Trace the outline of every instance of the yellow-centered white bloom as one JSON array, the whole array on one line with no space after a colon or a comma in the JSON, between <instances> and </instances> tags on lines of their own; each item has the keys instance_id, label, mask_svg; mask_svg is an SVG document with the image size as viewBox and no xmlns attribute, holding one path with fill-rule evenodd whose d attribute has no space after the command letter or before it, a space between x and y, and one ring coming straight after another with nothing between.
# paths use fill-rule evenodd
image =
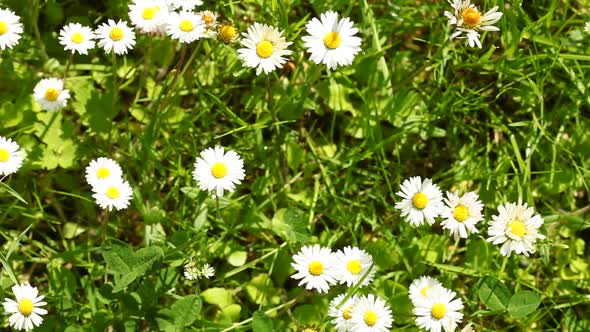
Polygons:
<instances>
[{"instance_id":1,"label":"yellow-centered white bloom","mask_svg":"<svg viewBox=\"0 0 590 332\"><path fill-rule=\"evenodd\" d=\"M329 307L328 316L333 319L331 321L337 331L338 332L349 332L352 326L350 319L352 318L352 311L355 305L358 301L358 296L354 295L349 298L343 303L342 302L347 294L341 294L332 300Z\"/></svg>"},{"instance_id":2,"label":"yellow-centered white bloom","mask_svg":"<svg viewBox=\"0 0 590 332\"><path fill-rule=\"evenodd\" d=\"M536 252L534 245L537 240L541 240L546 237L538 231L544 222L540 215L535 215L532 207L528 207L527 203L520 203L507 203L498 207L498 215L494 215L489 223L488 236L490 237L486 240L496 245L501 244L500 253L504 256L510 256L513 252L527 256Z\"/></svg>"},{"instance_id":3,"label":"yellow-centered white bloom","mask_svg":"<svg viewBox=\"0 0 590 332\"><path fill-rule=\"evenodd\" d=\"M17 172L22 165L23 161L23 153L19 150L20 146L11 139L0 136L0 176L6 176Z\"/></svg>"},{"instance_id":4,"label":"yellow-centered white bloom","mask_svg":"<svg viewBox=\"0 0 590 332\"><path fill-rule=\"evenodd\" d=\"M135 0L134 3L129 5L129 17L132 24L142 32L146 33L159 32L162 25L167 20L168 14L168 6L164 0Z\"/></svg>"},{"instance_id":5,"label":"yellow-centered white bloom","mask_svg":"<svg viewBox=\"0 0 590 332\"><path fill-rule=\"evenodd\" d=\"M243 37L241 43L245 48L238 49L238 58L241 59L246 67L256 68L256 74L259 75L263 72L267 74L280 67L288 60L282 56L290 55L292 51L285 49L293 43L286 41L281 32L274 27L256 22L248 28L247 33L242 33Z\"/></svg>"},{"instance_id":6,"label":"yellow-centered white bloom","mask_svg":"<svg viewBox=\"0 0 590 332\"><path fill-rule=\"evenodd\" d=\"M310 246L303 246L298 254L293 255L293 261L291 264L297 272L291 278L300 280L298 286L305 285L307 290L315 289L321 293L327 293L332 285L337 284L335 265L335 256L329 248L324 248L317 244Z\"/></svg>"},{"instance_id":7,"label":"yellow-centered white bloom","mask_svg":"<svg viewBox=\"0 0 590 332\"><path fill-rule=\"evenodd\" d=\"M384 300L371 294L367 295L361 296L355 304L352 310L351 319L351 332L387 332L390 330L393 320L391 310Z\"/></svg>"},{"instance_id":8,"label":"yellow-centered white bloom","mask_svg":"<svg viewBox=\"0 0 590 332\"><path fill-rule=\"evenodd\" d=\"M180 13L172 12L168 17L167 22L166 33L173 39L178 40L182 43L190 43L205 36L205 24L201 16L193 12L185 11Z\"/></svg>"},{"instance_id":9,"label":"yellow-centered white bloom","mask_svg":"<svg viewBox=\"0 0 590 332\"><path fill-rule=\"evenodd\" d=\"M415 305L418 299L422 299L426 297L427 293L432 289L438 287L442 287L442 285L439 281L434 278L427 276L423 276L414 280L410 286L409 291L409 297L413 304Z\"/></svg>"},{"instance_id":10,"label":"yellow-centered white bloom","mask_svg":"<svg viewBox=\"0 0 590 332\"><path fill-rule=\"evenodd\" d=\"M190 11L194 10L194 8L203 4L203 1L199 0L167 0L168 4L171 8L175 10L180 9L183 11Z\"/></svg>"},{"instance_id":11,"label":"yellow-centered white bloom","mask_svg":"<svg viewBox=\"0 0 590 332\"><path fill-rule=\"evenodd\" d=\"M58 110L64 108L67 104L70 95L69 90L65 89L64 88L62 79L52 78L43 79L34 87L34 98L43 110L52 111Z\"/></svg>"},{"instance_id":12,"label":"yellow-centered white bloom","mask_svg":"<svg viewBox=\"0 0 590 332\"><path fill-rule=\"evenodd\" d=\"M476 6L470 3L470 0L446 0L450 3L454 10L453 12L445 11L444 14L449 20L449 24L455 26L455 31L451 34L450 39L459 38L466 38L470 47L478 46L480 48L482 47L478 31L501 31L498 27L492 25L499 21L503 14L497 11L499 7L495 6L489 11L482 15Z\"/></svg>"},{"instance_id":13,"label":"yellow-centered white bloom","mask_svg":"<svg viewBox=\"0 0 590 332\"><path fill-rule=\"evenodd\" d=\"M311 53L310 59L317 64L322 63L327 65L328 69L336 69L338 66L351 65L355 57L361 50L360 46L363 39L354 36L359 30L353 27L354 22L347 18L338 19L338 13L331 11L321 14L320 19L314 18L306 24L306 29L309 36L302 37L303 41L308 53Z\"/></svg>"},{"instance_id":14,"label":"yellow-centered white bloom","mask_svg":"<svg viewBox=\"0 0 590 332\"><path fill-rule=\"evenodd\" d=\"M128 182L125 181L121 178L114 178L107 181L99 183L93 188L94 192L93 197L101 208L111 211L113 207L117 210L125 209L129 206L129 202L132 198L133 192Z\"/></svg>"},{"instance_id":15,"label":"yellow-centered white bloom","mask_svg":"<svg viewBox=\"0 0 590 332\"><path fill-rule=\"evenodd\" d=\"M395 194L403 198L401 202L396 203L395 208L401 211L401 216L405 218L412 226L421 226L425 221L430 225L434 224L434 219L439 216L443 208L442 193L437 185L432 183L431 179L422 180L418 175L405 180L400 187L401 191Z\"/></svg>"},{"instance_id":16,"label":"yellow-centered white bloom","mask_svg":"<svg viewBox=\"0 0 590 332\"><path fill-rule=\"evenodd\" d=\"M483 219L481 212L483 208L483 205L476 192L469 192L460 197L459 197L457 193L454 194L447 191L447 197L444 201L446 205L443 208L441 215L444 219L442 223L443 229L449 229L455 240L459 238L467 238L470 233L478 233L478 230L475 225Z\"/></svg>"},{"instance_id":17,"label":"yellow-centered white bloom","mask_svg":"<svg viewBox=\"0 0 590 332\"><path fill-rule=\"evenodd\" d=\"M107 54L113 52L119 55L127 54L128 50L132 49L135 45L135 34L132 28L129 27L125 21L120 20L116 22L110 18L107 22L102 24L96 29L95 34L98 41L98 46L103 48Z\"/></svg>"},{"instance_id":18,"label":"yellow-centered white bloom","mask_svg":"<svg viewBox=\"0 0 590 332\"><path fill-rule=\"evenodd\" d=\"M9 314L9 325L16 330L22 330L29 331L42 324L43 320L42 316L47 314L47 310L41 308L48 303L43 302L44 296L38 294L38 289L27 284L22 283L19 285L15 285L11 288L16 300L5 298L3 305L5 311Z\"/></svg>"},{"instance_id":19,"label":"yellow-centered white bloom","mask_svg":"<svg viewBox=\"0 0 590 332\"><path fill-rule=\"evenodd\" d=\"M219 15L214 12L207 10L203 11L197 12L197 15L200 15L205 25L205 29L204 36L206 38L215 38L217 35L217 28L218 24L217 20L218 16Z\"/></svg>"},{"instance_id":20,"label":"yellow-centered white bloom","mask_svg":"<svg viewBox=\"0 0 590 332\"><path fill-rule=\"evenodd\" d=\"M345 284L349 287L357 284L368 270L368 274L362 282L361 287L370 284L374 277L375 273L372 256L367 253L367 252L356 247L347 246L343 250L339 250L335 253L336 263L337 277L340 283Z\"/></svg>"},{"instance_id":21,"label":"yellow-centered white bloom","mask_svg":"<svg viewBox=\"0 0 590 332\"><path fill-rule=\"evenodd\" d=\"M90 162L90 163L86 168L86 180L94 189L100 184L115 179L122 179L122 172L121 168L118 163L111 159L103 157L101 157Z\"/></svg>"},{"instance_id":22,"label":"yellow-centered white bloom","mask_svg":"<svg viewBox=\"0 0 590 332\"><path fill-rule=\"evenodd\" d=\"M415 307L413 311L417 325L421 328L431 332L439 332L443 330L446 332L451 332L455 331L457 324L461 322L463 315L459 310L463 310L463 305L460 298L455 299L456 293L443 287L434 287L429 291L425 297L420 298L414 303Z\"/></svg>"},{"instance_id":23,"label":"yellow-centered white bloom","mask_svg":"<svg viewBox=\"0 0 590 332\"><path fill-rule=\"evenodd\" d=\"M59 39L60 44L64 46L64 51L71 51L73 54L77 52L80 54L88 54L88 50L94 48L95 44L94 40L95 36L91 28L82 25L78 23L70 23L62 28L60 32Z\"/></svg>"},{"instance_id":24,"label":"yellow-centered white bloom","mask_svg":"<svg viewBox=\"0 0 590 332\"><path fill-rule=\"evenodd\" d=\"M229 44L233 43L239 39L239 32L235 26L231 23L226 23L219 26L218 25L217 34L218 39L227 44Z\"/></svg>"},{"instance_id":25,"label":"yellow-centered white bloom","mask_svg":"<svg viewBox=\"0 0 590 332\"><path fill-rule=\"evenodd\" d=\"M20 21L20 17L16 15L13 11L6 9L0 9L0 50L4 50L7 48L12 48L17 44L20 39L23 32L23 27Z\"/></svg>"},{"instance_id":26,"label":"yellow-centered white bloom","mask_svg":"<svg viewBox=\"0 0 590 332\"><path fill-rule=\"evenodd\" d=\"M219 197L223 196L225 190L231 192L235 191L235 185L240 183L245 178L245 174L243 162L239 155L235 152L230 150L225 153L223 147L207 148L200 153L200 157L197 157L194 166L193 177L201 190L207 191L211 193L213 197Z\"/></svg>"}]
</instances>

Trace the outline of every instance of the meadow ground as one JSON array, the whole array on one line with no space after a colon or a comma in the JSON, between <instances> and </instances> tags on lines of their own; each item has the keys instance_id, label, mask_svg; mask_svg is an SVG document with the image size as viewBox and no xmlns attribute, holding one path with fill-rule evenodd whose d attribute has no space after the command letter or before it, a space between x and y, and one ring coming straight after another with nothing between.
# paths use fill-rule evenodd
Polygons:
<instances>
[{"instance_id":1,"label":"meadow ground","mask_svg":"<svg viewBox=\"0 0 590 332\"><path fill-rule=\"evenodd\" d=\"M290 44L285 64L267 74L245 66L236 51L244 46L206 37L184 45L166 36L149 36L136 30L136 44L127 55L106 54L100 46L73 57L57 40L63 26L74 21L95 29L110 19L129 20L129 1L72 1L2 0L0 7L18 14L24 30L17 45L0 52L0 135L16 142L25 155L22 167L0 181L0 297L14 299L13 284L27 281L45 297L47 312L37 331L145 331L149 330L244 331L336 331L328 313L333 299L340 294L375 295L390 309L394 322L385 328L386 311L351 311L355 331L419 331L415 311L432 299L426 319L439 326L452 310L450 302L441 308L423 286L424 299L410 298L410 284L421 276L430 276L455 293L463 305L458 331L470 322L476 331L590 331L589 211L590 127L589 54L590 33L583 28L590 19L589 0L474 0L482 15L496 5L504 15L495 24L501 31L480 31L482 48L468 46L465 39L448 40L455 29L443 13L453 8L444 0L347 1L291 0L207 1L196 9L216 11L220 25L231 22L243 33L256 21L276 27ZM452 217L437 217L433 225L414 226L396 205L405 201L398 193L405 180L415 176L432 179L443 192L476 192L483 205L477 233L455 240L441 223ZM308 290L295 279L294 255L314 243L336 252L350 245L365 250L372 262L361 266L367 285L331 285L329 291ZM362 48L350 65L330 70L311 61L303 41L307 22L330 9L353 20ZM246 177L220 198L200 189L193 175L194 165L202 150L218 146L240 154ZM116 160L133 191L128 208L107 210L96 204L85 168L99 156ZM543 221L538 230L526 222L540 218L522 214L508 218L500 232L516 244L530 234L533 244L524 254L501 255L500 245L488 241L503 216L497 207L526 202ZM64 109L44 111L32 92L43 78L62 78L71 95ZM304 260L308 277L328 278L327 254ZM422 200L414 194L407 201L412 213L437 200L435 193ZM26 318L39 304L19 302L13 309ZM3 330L10 326L6 305L0 320ZM0 145L0 166L7 159Z\"/></svg>"}]
</instances>

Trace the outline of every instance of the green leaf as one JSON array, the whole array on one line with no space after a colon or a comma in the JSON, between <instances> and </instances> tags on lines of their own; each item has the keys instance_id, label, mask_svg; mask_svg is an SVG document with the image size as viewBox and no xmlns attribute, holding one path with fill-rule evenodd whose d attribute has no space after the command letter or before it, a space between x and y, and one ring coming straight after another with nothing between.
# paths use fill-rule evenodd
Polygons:
<instances>
[{"instance_id":1,"label":"green leaf","mask_svg":"<svg viewBox=\"0 0 590 332\"><path fill-rule=\"evenodd\" d=\"M17 199L26 204L28 204L18 193L9 186L6 184L2 182L0 182L0 189L1 189L7 192Z\"/></svg>"},{"instance_id":2,"label":"green leaf","mask_svg":"<svg viewBox=\"0 0 590 332\"><path fill-rule=\"evenodd\" d=\"M200 313L202 306L202 302L199 296L195 295L188 295L177 301L172 305L171 310L173 317L175 325L182 327L190 326L198 317Z\"/></svg>"},{"instance_id":3,"label":"green leaf","mask_svg":"<svg viewBox=\"0 0 590 332\"><path fill-rule=\"evenodd\" d=\"M225 322L230 323L238 321L240 317L241 307L239 304L231 304L221 309L221 313L219 319L221 322Z\"/></svg>"},{"instance_id":4,"label":"green leaf","mask_svg":"<svg viewBox=\"0 0 590 332\"><path fill-rule=\"evenodd\" d=\"M273 332L274 330L272 321L270 319L265 313L260 311L256 311L253 316L252 328L253 332Z\"/></svg>"},{"instance_id":5,"label":"green leaf","mask_svg":"<svg viewBox=\"0 0 590 332\"><path fill-rule=\"evenodd\" d=\"M244 265L247 259L247 252L245 251L234 251L229 255L227 259L229 264L233 266L238 267Z\"/></svg>"},{"instance_id":6,"label":"green leaf","mask_svg":"<svg viewBox=\"0 0 590 332\"><path fill-rule=\"evenodd\" d=\"M294 208L288 208L284 209L279 209L273 217L271 227L273 231L284 239L289 242L298 242L303 243L308 241L310 236L307 227L303 212Z\"/></svg>"},{"instance_id":7,"label":"green leaf","mask_svg":"<svg viewBox=\"0 0 590 332\"><path fill-rule=\"evenodd\" d=\"M132 269L134 258L134 254L127 244L115 239L109 239L104 242L101 247L101 251L104 259L107 264L114 272L122 274L129 273Z\"/></svg>"},{"instance_id":8,"label":"green leaf","mask_svg":"<svg viewBox=\"0 0 590 332\"><path fill-rule=\"evenodd\" d=\"M507 307L510 299L511 294L508 288L499 280L493 277L488 276L484 276L478 284L477 293L481 301L488 309L493 310L500 310L504 311Z\"/></svg>"},{"instance_id":9,"label":"green leaf","mask_svg":"<svg viewBox=\"0 0 590 332\"><path fill-rule=\"evenodd\" d=\"M201 293L203 300L208 303L217 305L222 308L226 307L226 306L234 303L231 291L223 288L209 288Z\"/></svg>"},{"instance_id":10,"label":"green leaf","mask_svg":"<svg viewBox=\"0 0 590 332\"><path fill-rule=\"evenodd\" d=\"M531 291L520 291L515 294L511 297L507 308L510 314L514 318L522 318L535 311L539 305L541 301L541 297L538 293Z\"/></svg>"}]
</instances>

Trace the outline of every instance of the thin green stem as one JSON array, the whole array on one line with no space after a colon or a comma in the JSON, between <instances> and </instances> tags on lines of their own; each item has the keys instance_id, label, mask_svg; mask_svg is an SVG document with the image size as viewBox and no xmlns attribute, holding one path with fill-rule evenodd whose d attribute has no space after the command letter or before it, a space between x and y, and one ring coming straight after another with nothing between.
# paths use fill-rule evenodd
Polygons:
<instances>
[{"instance_id":1,"label":"thin green stem","mask_svg":"<svg viewBox=\"0 0 590 332\"><path fill-rule=\"evenodd\" d=\"M116 110L118 95L117 67L116 55L113 50L112 55L112 83L113 87L112 96L112 105L109 117L109 123L108 140L107 140L109 148L109 154L112 153L112 148L113 144L110 144L112 136L113 126L113 119L116 113L115 109Z\"/></svg>"},{"instance_id":2,"label":"thin green stem","mask_svg":"<svg viewBox=\"0 0 590 332\"><path fill-rule=\"evenodd\" d=\"M63 83L65 88L68 72L70 67L73 62L74 54L75 53L71 53L67 60L64 72Z\"/></svg>"},{"instance_id":3,"label":"thin green stem","mask_svg":"<svg viewBox=\"0 0 590 332\"><path fill-rule=\"evenodd\" d=\"M264 312L267 316L268 315L274 312L279 311L296 303L297 299L295 298L285 303L273 308L269 309ZM238 323L234 323L232 326L225 329L220 332L226 332L230 331L235 330L235 329L250 323L253 321L253 318L249 318Z\"/></svg>"}]
</instances>

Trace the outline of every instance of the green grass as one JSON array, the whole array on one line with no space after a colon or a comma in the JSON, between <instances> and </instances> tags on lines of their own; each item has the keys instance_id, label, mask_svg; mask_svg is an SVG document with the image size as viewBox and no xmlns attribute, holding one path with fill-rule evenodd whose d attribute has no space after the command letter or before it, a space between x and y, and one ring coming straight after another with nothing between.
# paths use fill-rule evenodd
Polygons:
<instances>
[{"instance_id":1,"label":"green grass","mask_svg":"<svg viewBox=\"0 0 590 332\"><path fill-rule=\"evenodd\" d=\"M283 29L294 50L287 67L259 77L237 59L237 45L224 45L208 39L191 44L176 74L182 48L168 38L152 38L139 34L135 51L114 61L100 49L74 58L65 83L73 96L66 109L55 113L40 111L31 94L40 78L62 77L69 57L56 40L63 24L77 22L95 27L108 18L127 18L127 2L111 0L99 2L6 0L2 5L20 14L26 33L18 46L0 54L0 135L14 139L28 154L20 172L4 179L0 188L1 297L12 297L13 279L31 281L47 298L49 312L39 330L112 330L291 331L308 325L333 332L326 316L330 299L347 290L339 285L327 295L306 291L292 279L291 256L306 244L319 243L335 250L352 244L372 253L378 271L374 283L358 292L378 294L390 304L395 320L393 330L417 331L407 293L412 280L426 274L437 278L464 301L464 322L472 322L477 331L515 330L588 331L590 300L588 193L590 137L589 36L582 28L589 18L588 1L474 1L486 10L498 4L505 16L497 24L502 31L484 34L482 50L469 48L460 41L447 41L451 29L442 13L450 8L446 1L250 1L204 4L244 31L255 20ZM394 208L401 181L415 175L432 178L444 190L477 191L485 205L486 222L495 214L498 205L523 199L545 218L542 232L547 238L536 246L538 253L530 257L513 256L504 260L496 246L486 242L487 222L479 223L480 233L456 243L440 226L412 228ZM350 16L360 30L363 50L351 65L331 72L309 61L301 42L307 20L331 9ZM193 163L201 150L217 145L239 152L245 162L246 178L235 193L217 202L198 190L192 177ZM103 155L118 161L135 192L129 209L107 213L95 204L83 174L87 163ZM188 281L181 275L188 260L214 265L217 274L210 280ZM540 304L522 317L506 303L513 293ZM113 267L110 254L150 263ZM132 271L134 278L129 284L122 283L116 271ZM485 301L488 287L501 304ZM1 316L0 326L8 329L8 316ZM17 199L6 185L23 198Z\"/></svg>"}]
</instances>

